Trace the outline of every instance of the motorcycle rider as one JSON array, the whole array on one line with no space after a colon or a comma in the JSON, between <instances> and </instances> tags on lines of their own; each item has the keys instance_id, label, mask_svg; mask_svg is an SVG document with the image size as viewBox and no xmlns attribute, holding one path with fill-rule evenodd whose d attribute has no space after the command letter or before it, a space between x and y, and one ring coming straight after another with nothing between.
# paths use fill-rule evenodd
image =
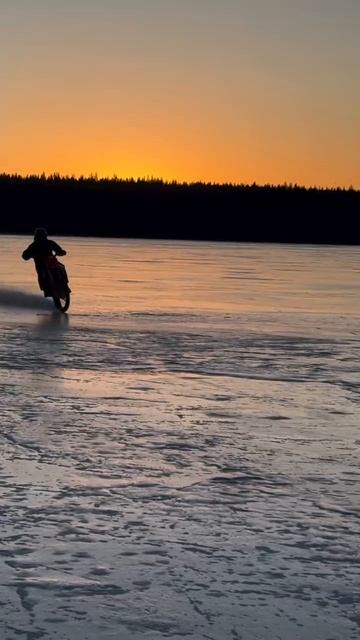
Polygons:
<instances>
[{"instance_id":1,"label":"motorcycle rider","mask_svg":"<svg viewBox=\"0 0 360 640\"><path fill-rule=\"evenodd\" d=\"M34 259L40 289L44 292L44 297L51 295L47 281L47 275L48 271L47 266L47 258L55 255L60 256L66 255L66 251L61 248L55 241L48 239L47 231L43 228L37 228L34 233L34 240L23 252L21 257L25 260Z\"/></svg>"}]
</instances>

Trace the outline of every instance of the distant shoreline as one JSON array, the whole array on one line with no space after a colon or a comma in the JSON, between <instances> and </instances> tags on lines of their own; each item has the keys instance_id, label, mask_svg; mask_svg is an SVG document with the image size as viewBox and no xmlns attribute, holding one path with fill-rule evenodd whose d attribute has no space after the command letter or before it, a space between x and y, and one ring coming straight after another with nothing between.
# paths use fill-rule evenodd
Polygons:
<instances>
[{"instance_id":1,"label":"distant shoreline","mask_svg":"<svg viewBox=\"0 0 360 640\"><path fill-rule=\"evenodd\" d=\"M30 235L36 226L45 226L51 234L82 237L237 242L360 245L360 190L338 188L330 189L301 187L296 185L245 185L165 182L161 180L134 180L62 177L57 175L24 177L16 175L0 174L0 201L3 214L0 220L0 234Z\"/></svg>"}]
</instances>

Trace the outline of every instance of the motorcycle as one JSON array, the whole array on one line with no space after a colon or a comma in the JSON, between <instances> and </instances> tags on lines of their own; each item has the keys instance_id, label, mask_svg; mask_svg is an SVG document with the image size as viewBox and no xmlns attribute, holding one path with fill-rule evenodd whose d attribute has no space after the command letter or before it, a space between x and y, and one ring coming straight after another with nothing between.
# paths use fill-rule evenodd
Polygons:
<instances>
[{"instance_id":1,"label":"motorcycle","mask_svg":"<svg viewBox=\"0 0 360 640\"><path fill-rule=\"evenodd\" d=\"M56 256L51 256L46 258L44 266L44 271L42 275L40 287L44 292L45 297L52 297L55 307L59 310L64 313L69 309L70 303L70 295L71 291L69 287L68 277L65 266L57 260Z\"/></svg>"}]
</instances>

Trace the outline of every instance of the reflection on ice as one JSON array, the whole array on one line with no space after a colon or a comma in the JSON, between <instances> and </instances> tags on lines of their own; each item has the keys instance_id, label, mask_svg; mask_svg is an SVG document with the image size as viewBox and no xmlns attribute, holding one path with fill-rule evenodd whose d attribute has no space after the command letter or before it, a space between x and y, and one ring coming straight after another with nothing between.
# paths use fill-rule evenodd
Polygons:
<instances>
[{"instance_id":1,"label":"reflection on ice","mask_svg":"<svg viewBox=\"0 0 360 640\"><path fill-rule=\"evenodd\" d=\"M34 330L34 334L45 338L47 334L55 336L57 335L60 336L62 332L68 331L70 323L70 318L68 314L64 313L55 310L51 313L43 314L37 316L36 320L36 324Z\"/></svg>"}]
</instances>

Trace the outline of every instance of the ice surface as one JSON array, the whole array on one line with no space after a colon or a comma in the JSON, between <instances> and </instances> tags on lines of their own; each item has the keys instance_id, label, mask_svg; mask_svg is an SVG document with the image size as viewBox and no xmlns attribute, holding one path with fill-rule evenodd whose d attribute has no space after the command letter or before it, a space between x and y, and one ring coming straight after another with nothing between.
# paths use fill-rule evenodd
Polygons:
<instances>
[{"instance_id":1,"label":"ice surface","mask_svg":"<svg viewBox=\"0 0 360 640\"><path fill-rule=\"evenodd\" d=\"M3 238L1 265L5 289L0 288L0 425L1 460L0 639L99 640L179 639L246 640L356 640L360 634L359 478L360 356L359 249L122 241L62 240L70 251L67 263L74 295L70 315L54 314L37 294L33 268L17 260L26 239Z\"/></svg>"}]
</instances>

